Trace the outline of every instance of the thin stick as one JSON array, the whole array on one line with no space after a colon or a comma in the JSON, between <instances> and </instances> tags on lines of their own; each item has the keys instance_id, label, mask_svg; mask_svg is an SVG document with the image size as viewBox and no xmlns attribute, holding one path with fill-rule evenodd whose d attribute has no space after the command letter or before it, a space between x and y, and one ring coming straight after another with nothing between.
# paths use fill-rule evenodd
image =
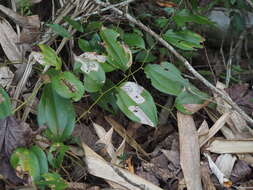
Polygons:
<instances>
[{"instance_id":1,"label":"thin stick","mask_svg":"<svg viewBox=\"0 0 253 190\"><path fill-rule=\"evenodd\" d=\"M216 93L229 104L230 104L233 109L240 113L243 118L247 121L253 124L253 119L246 114L236 103L232 101L230 97L225 94L220 90L217 88L212 84L196 71L186 59L180 54L168 43L152 30L139 21L135 19L135 18L128 14L123 12L117 8L113 7L112 6L112 10L119 14L123 16L131 22L138 26L143 30L150 34L152 36L164 46L181 61L190 72L203 83L214 92ZM106 7L110 5L99 0L94 0L96 3L104 7Z\"/></svg>"}]
</instances>

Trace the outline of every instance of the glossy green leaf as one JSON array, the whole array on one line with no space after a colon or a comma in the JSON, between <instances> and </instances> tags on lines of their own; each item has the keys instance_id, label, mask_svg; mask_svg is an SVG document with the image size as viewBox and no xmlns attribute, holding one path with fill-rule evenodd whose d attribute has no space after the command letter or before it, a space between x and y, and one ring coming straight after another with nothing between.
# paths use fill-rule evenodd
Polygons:
<instances>
[{"instance_id":1,"label":"glossy green leaf","mask_svg":"<svg viewBox=\"0 0 253 190\"><path fill-rule=\"evenodd\" d=\"M145 43L142 37L136 33L125 33L124 36L124 42L130 47L134 47L138 48L145 49Z\"/></svg>"},{"instance_id":2,"label":"glossy green leaf","mask_svg":"<svg viewBox=\"0 0 253 190\"><path fill-rule=\"evenodd\" d=\"M144 89L144 88L133 82L126 82L122 84L117 89L117 104L121 111L129 118L134 121L154 127L156 126L158 121L157 114L157 110L153 99L149 92Z\"/></svg>"},{"instance_id":3,"label":"glossy green leaf","mask_svg":"<svg viewBox=\"0 0 253 190\"><path fill-rule=\"evenodd\" d=\"M172 31L171 29L167 31L163 36L164 39L173 45L183 50L196 50L196 48L202 48L204 47L200 44L206 40L203 37L198 34L188 30L184 30L177 32Z\"/></svg>"},{"instance_id":4,"label":"glossy green leaf","mask_svg":"<svg viewBox=\"0 0 253 190\"><path fill-rule=\"evenodd\" d=\"M84 87L82 83L73 73L65 71L66 72L56 72L52 70L51 69L48 73L50 76L52 82L52 86L55 91L61 96L64 98L70 98L74 100L75 101L79 101L82 97L84 93Z\"/></svg>"},{"instance_id":5,"label":"glossy green leaf","mask_svg":"<svg viewBox=\"0 0 253 190\"><path fill-rule=\"evenodd\" d=\"M151 79L152 86L164 93L174 95L178 95L182 90L184 86L190 84L187 80L182 77L180 71L172 64L168 62L163 62L159 65L155 64L148 64L144 69L146 76Z\"/></svg>"},{"instance_id":6,"label":"glossy green leaf","mask_svg":"<svg viewBox=\"0 0 253 190\"><path fill-rule=\"evenodd\" d=\"M78 41L78 45L80 49L84 52L92 52L92 48L87 40L79 39Z\"/></svg>"},{"instance_id":7,"label":"glossy green leaf","mask_svg":"<svg viewBox=\"0 0 253 190\"><path fill-rule=\"evenodd\" d=\"M175 105L178 110L183 113L188 114L192 114L192 112L191 112L187 109L187 105L199 104L203 104L209 97L207 94L202 92L192 85L189 85L178 95L175 101Z\"/></svg>"},{"instance_id":8,"label":"glossy green leaf","mask_svg":"<svg viewBox=\"0 0 253 190\"><path fill-rule=\"evenodd\" d=\"M11 104L10 99L8 95L2 87L0 87L0 120L3 119L8 116L12 114L11 108Z\"/></svg>"},{"instance_id":9,"label":"glossy green leaf","mask_svg":"<svg viewBox=\"0 0 253 190\"><path fill-rule=\"evenodd\" d=\"M40 172L41 175L48 172L48 163L46 155L43 150L39 147L35 145L31 147L30 150L31 151L35 154L39 162Z\"/></svg>"},{"instance_id":10,"label":"glossy green leaf","mask_svg":"<svg viewBox=\"0 0 253 190\"><path fill-rule=\"evenodd\" d=\"M42 180L38 183L36 184L48 186L51 190L63 190L67 188L68 186L67 182L57 173L45 173L47 174L43 174L42 176L44 180Z\"/></svg>"},{"instance_id":11,"label":"glossy green leaf","mask_svg":"<svg viewBox=\"0 0 253 190\"><path fill-rule=\"evenodd\" d=\"M12 167L19 170L19 172L26 173L28 172L31 177L33 182L35 182L39 180L40 178L40 167L39 162L35 154L31 151L26 148L19 148L15 150L11 156L10 161Z\"/></svg>"},{"instance_id":12,"label":"glossy green leaf","mask_svg":"<svg viewBox=\"0 0 253 190\"><path fill-rule=\"evenodd\" d=\"M39 104L38 109L38 113L37 117L39 126L43 126L44 125L48 127L46 131L47 137L54 141L59 141L61 142L67 139L72 133L73 129L75 125L75 114L73 106L71 102L71 100L61 97L57 92L53 90L52 85L53 84L47 84L44 88L42 94Z\"/></svg>"},{"instance_id":13,"label":"glossy green leaf","mask_svg":"<svg viewBox=\"0 0 253 190\"><path fill-rule=\"evenodd\" d=\"M71 35L65 28L58 24L48 24L49 27L57 34L63 37L67 38L71 38Z\"/></svg>"},{"instance_id":14,"label":"glossy green leaf","mask_svg":"<svg viewBox=\"0 0 253 190\"><path fill-rule=\"evenodd\" d=\"M82 24L81 25L80 21L76 21L67 16L63 18L65 19L64 20L68 22L73 28L80 32L84 32L84 30Z\"/></svg>"},{"instance_id":15,"label":"glossy green leaf","mask_svg":"<svg viewBox=\"0 0 253 190\"><path fill-rule=\"evenodd\" d=\"M81 64L80 70L84 73L85 77L84 78L84 88L89 92L96 92L100 90L104 84L106 79L104 70L103 69L100 64L101 63L102 64L106 61L106 57L101 55L98 55L93 52L88 52L74 58L76 62Z\"/></svg>"},{"instance_id":16,"label":"glossy green leaf","mask_svg":"<svg viewBox=\"0 0 253 190\"><path fill-rule=\"evenodd\" d=\"M119 34L115 31L111 29L103 28L102 28L100 32L100 35L102 39L105 43L105 47L108 54L107 61L115 67L125 71L131 66L132 62L132 55L130 50L125 46L121 44L117 41L117 39L119 36Z\"/></svg>"},{"instance_id":17,"label":"glossy green leaf","mask_svg":"<svg viewBox=\"0 0 253 190\"><path fill-rule=\"evenodd\" d=\"M42 52L41 52L43 56L45 64L49 66L53 66L58 70L60 70L62 65L61 59L57 56L56 52L50 47L44 44L40 44L39 46Z\"/></svg>"}]
</instances>

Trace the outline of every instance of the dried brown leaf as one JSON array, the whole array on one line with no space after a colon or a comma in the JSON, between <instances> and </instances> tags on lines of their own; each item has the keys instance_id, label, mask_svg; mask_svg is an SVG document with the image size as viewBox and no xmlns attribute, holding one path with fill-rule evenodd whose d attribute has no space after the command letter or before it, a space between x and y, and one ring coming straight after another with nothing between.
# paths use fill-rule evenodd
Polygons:
<instances>
[{"instance_id":1,"label":"dried brown leaf","mask_svg":"<svg viewBox=\"0 0 253 190\"><path fill-rule=\"evenodd\" d=\"M233 183L235 183L239 181L248 177L252 174L252 170L245 161L239 160L236 162L231 174L231 181L232 179Z\"/></svg>"},{"instance_id":2,"label":"dried brown leaf","mask_svg":"<svg viewBox=\"0 0 253 190\"><path fill-rule=\"evenodd\" d=\"M229 95L234 102L238 104L247 114L252 115L253 105L253 90L249 90L249 85L247 84L236 84L229 88L225 89L225 90Z\"/></svg>"},{"instance_id":3,"label":"dried brown leaf","mask_svg":"<svg viewBox=\"0 0 253 190\"><path fill-rule=\"evenodd\" d=\"M214 153L220 153L218 154L229 153L253 153L253 139L248 139L234 140L216 139L214 139L206 149L207 150Z\"/></svg>"},{"instance_id":4,"label":"dried brown leaf","mask_svg":"<svg viewBox=\"0 0 253 190\"><path fill-rule=\"evenodd\" d=\"M193 119L191 115L186 115L179 112L177 112L178 126L179 133L180 149L180 162L186 184L188 190L197 190L195 189L201 190L202 188L201 182L200 167L200 152L199 148L198 135L197 133L195 124Z\"/></svg>"}]
</instances>

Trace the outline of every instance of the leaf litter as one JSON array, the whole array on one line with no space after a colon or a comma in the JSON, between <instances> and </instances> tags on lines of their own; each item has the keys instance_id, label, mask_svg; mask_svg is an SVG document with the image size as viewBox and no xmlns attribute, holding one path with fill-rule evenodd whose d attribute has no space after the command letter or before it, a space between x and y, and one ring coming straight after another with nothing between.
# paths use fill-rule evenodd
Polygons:
<instances>
[{"instance_id":1,"label":"leaf litter","mask_svg":"<svg viewBox=\"0 0 253 190\"><path fill-rule=\"evenodd\" d=\"M130 123L123 115L111 116L97 107L91 111L88 117L80 121L72 134L79 142L70 146L70 155L78 161L72 168L73 164L69 159L63 166L65 174L71 174L65 179L79 181L92 184L86 189L100 189L104 187L109 187L123 189L143 189L143 185L148 189L185 189L205 189L212 190L235 186L245 188L252 186L252 169L253 165L252 148L252 132L248 123L241 117L240 113L233 111L229 105L215 94L214 102L218 106L210 112L206 102L200 105L192 104L184 104L185 108L195 112L194 117L177 112L177 119L171 110L170 96L166 103L157 91L148 88L161 105L165 105L162 109L158 128L152 129L136 122ZM40 32L40 21L37 15L27 16L21 16L1 5L0 10L6 14L17 24L23 28L19 39L13 28L6 19L1 19L0 32L0 42L5 55L9 60L14 62L22 59L19 48L25 44L29 45L36 41ZM24 180L17 177L14 170L10 166L8 159L16 147L28 147L34 139L35 133L31 129L20 122L12 115L0 121L0 146L1 150L0 161L0 174L14 184L25 184ZM252 115L253 101L253 92L245 82L226 88L222 88L231 98L236 103L248 114ZM9 67L1 67L0 78L2 86L10 87L13 76L12 72ZM86 52L82 55L87 59L95 60L99 62L106 62L106 56L92 52ZM129 96L138 102L143 101L141 94L142 89L138 89ZM33 56L39 63L44 64L41 54L33 51ZM143 76L136 75L138 82L146 88L148 81L142 80ZM77 102L76 107L86 108L91 102ZM170 2L165 4L158 2L161 7L172 7L177 6ZM118 44L128 54L132 56L129 47ZM34 124L33 117L37 112L32 112L28 121ZM128 66L132 64L132 58L128 58ZM64 66L69 70L67 60ZM34 83L32 76L28 82ZM86 71L93 68L81 68ZM70 50L72 55L77 52ZM1 80L8 77L9 81ZM144 2L140 7L148 3ZM117 74L112 77L117 78ZM216 175L214 179L212 174ZM138 113L142 115L146 113Z\"/></svg>"}]
</instances>

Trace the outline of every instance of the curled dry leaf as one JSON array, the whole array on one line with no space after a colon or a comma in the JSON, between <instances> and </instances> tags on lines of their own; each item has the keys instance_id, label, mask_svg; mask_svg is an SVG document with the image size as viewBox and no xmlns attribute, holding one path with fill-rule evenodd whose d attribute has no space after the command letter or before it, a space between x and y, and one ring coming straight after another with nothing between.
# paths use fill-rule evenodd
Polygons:
<instances>
[{"instance_id":1,"label":"curled dry leaf","mask_svg":"<svg viewBox=\"0 0 253 190\"><path fill-rule=\"evenodd\" d=\"M0 120L0 171L0 175L2 175L8 180L15 184L19 184L21 181L15 174L8 160L10 157L13 151L18 147L26 146L27 144L31 139L30 139L32 131L28 127L21 123L17 122L15 118L11 116L9 116L4 119Z\"/></svg>"},{"instance_id":2,"label":"curled dry leaf","mask_svg":"<svg viewBox=\"0 0 253 190\"><path fill-rule=\"evenodd\" d=\"M226 177L217 166L213 161L209 155L205 153L204 152L204 156L208 159L209 166L212 172L217 178L220 184L223 185L223 186L228 188L232 186L232 182L227 178Z\"/></svg>"},{"instance_id":3,"label":"curled dry leaf","mask_svg":"<svg viewBox=\"0 0 253 190\"><path fill-rule=\"evenodd\" d=\"M232 170L234 166L235 162L237 159L236 157L231 155L232 154L223 154L219 155L215 162L215 163L222 173L228 178L230 178Z\"/></svg>"},{"instance_id":4,"label":"curled dry leaf","mask_svg":"<svg viewBox=\"0 0 253 190\"><path fill-rule=\"evenodd\" d=\"M111 164L107 162L86 145L83 142L82 145L83 148L85 153L85 157L84 158L87 165L88 171L89 173L93 175L104 179L110 181L114 182L121 185L126 188L133 190L147 189L158 190L162 190L161 188L138 176L131 173L130 172L119 167Z\"/></svg>"},{"instance_id":5,"label":"curled dry leaf","mask_svg":"<svg viewBox=\"0 0 253 190\"><path fill-rule=\"evenodd\" d=\"M12 115L0 120L0 175L1 175L6 179L10 181L15 184L20 184L18 183L24 182L22 180L17 177L12 167L10 166L9 159L13 151L17 148L26 146L31 143L32 138L36 136L37 134L42 133L40 132L46 128L42 127L36 131L32 131L28 126L28 125L22 122L17 121Z\"/></svg>"},{"instance_id":6,"label":"curled dry leaf","mask_svg":"<svg viewBox=\"0 0 253 190\"><path fill-rule=\"evenodd\" d=\"M126 142L136 150L138 151L147 157L149 157L149 156L143 148L130 136L128 134L124 128L118 123L113 119L110 117L105 117L106 120L122 138L125 138Z\"/></svg>"},{"instance_id":7,"label":"curled dry leaf","mask_svg":"<svg viewBox=\"0 0 253 190\"><path fill-rule=\"evenodd\" d=\"M0 5L0 11L1 11L7 15L5 16L7 16L17 24L22 27L23 27L23 29L21 33L19 41L16 41L17 44L17 42L20 44L30 44L36 41L39 34L40 23L39 16L37 15L28 16L24 16L20 15L12 10L2 5Z\"/></svg>"},{"instance_id":8,"label":"curled dry leaf","mask_svg":"<svg viewBox=\"0 0 253 190\"><path fill-rule=\"evenodd\" d=\"M37 15L29 16L24 16L20 15L11 9L8 8L2 5L0 5L0 11L2 12L17 24L24 28L28 28L26 29L33 28L39 28L40 26L40 24L39 19Z\"/></svg>"},{"instance_id":9,"label":"curled dry leaf","mask_svg":"<svg viewBox=\"0 0 253 190\"><path fill-rule=\"evenodd\" d=\"M6 19L0 18L0 43L4 52L7 57L9 61L14 62L20 62L22 58L21 52L17 45L16 44L18 41L18 37L16 33L12 27Z\"/></svg>"}]
</instances>

